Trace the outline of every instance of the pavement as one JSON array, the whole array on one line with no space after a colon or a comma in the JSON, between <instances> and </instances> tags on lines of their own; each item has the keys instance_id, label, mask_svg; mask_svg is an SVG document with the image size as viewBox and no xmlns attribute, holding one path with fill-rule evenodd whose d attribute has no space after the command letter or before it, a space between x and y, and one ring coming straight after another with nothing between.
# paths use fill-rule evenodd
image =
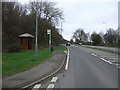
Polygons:
<instances>
[{"instance_id":1,"label":"pavement","mask_svg":"<svg viewBox=\"0 0 120 90\"><path fill-rule=\"evenodd\" d=\"M43 78L49 75L53 72L57 70L61 65L64 60L65 60L66 54L62 51L56 51L54 54L54 56L42 63L37 66L32 68L32 69L19 73L9 77L3 79L2 82L2 88L20 88L31 83L35 81Z\"/></svg>"}]
</instances>

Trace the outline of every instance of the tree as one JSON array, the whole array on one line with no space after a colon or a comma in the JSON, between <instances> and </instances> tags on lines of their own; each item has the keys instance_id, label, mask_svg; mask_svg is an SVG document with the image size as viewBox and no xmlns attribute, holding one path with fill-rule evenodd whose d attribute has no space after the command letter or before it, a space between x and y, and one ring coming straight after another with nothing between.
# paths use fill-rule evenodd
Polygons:
<instances>
[{"instance_id":1,"label":"tree","mask_svg":"<svg viewBox=\"0 0 120 90\"><path fill-rule=\"evenodd\" d=\"M63 12L60 8L56 8L56 3L54 2L42 1L42 0L39 2L30 2L29 4L31 13L34 15L35 15L37 10L38 13L40 18L44 18L45 19L49 21L47 22L54 24L55 25L60 21L58 20L63 20L64 19L63 16Z\"/></svg>"},{"instance_id":2,"label":"tree","mask_svg":"<svg viewBox=\"0 0 120 90\"><path fill-rule=\"evenodd\" d=\"M56 3L54 2L43 1L41 0L41 2L30 2L29 5L30 6L29 11L30 9L30 14L31 16L35 16L37 10L38 16L39 14L38 23L39 21L38 26L39 24L38 29L39 36L38 43L40 42L40 46L42 43L42 45L47 46L48 42L48 35L46 34L47 30L47 29L51 29L52 33L53 41L52 39L53 43L53 44L58 45L58 43L60 43L62 36L59 36L61 35L57 32L59 32L57 28L55 28L55 26L61 18L62 20L63 18L63 12L60 10L62 9L56 8Z\"/></svg>"},{"instance_id":3,"label":"tree","mask_svg":"<svg viewBox=\"0 0 120 90\"><path fill-rule=\"evenodd\" d=\"M48 45L48 40L47 29L51 29L52 33L52 43L53 45L57 45L60 44L62 37L59 33L58 28L57 30L55 22L57 22L61 19L62 19L63 12L58 8L56 8L54 2L45 2L41 1L43 2L31 2L27 7L23 6L22 7L19 3L13 2L2 2L2 12L3 19L2 17L3 31L2 39L3 41L3 51L9 51L11 48L11 46L18 47L17 44L19 44L19 39L18 37L19 35L27 32L35 36L35 32L36 18L36 11L37 9L39 13L38 22L38 44L39 48L42 47L47 47ZM48 12L50 8L51 11L52 10L46 17L46 12L43 11L49 7ZM33 43L33 47L34 47L34 43ZM34 41L32 41L35 42L35 38ZM38 7L35 6L37 5ZM13 45L14 44L16 45Z\"/></svg>"},{"instance_id":4,"label":"tree","mask_svg":"<svg viewBox=\"0 0 120 90\"><path fill-rule=\"evenodd\" d=\"M96 33L92 33L91 38L93 42L93 45L97 45L101 43L102 41L102 39L100 35Z\"/></svg>"},{"instance_id":5,"label":"tree","mask_svg":"<svg viewBox=\"0 0 120 90\"><path fill-rule=\"evenodd\" d=\"M18 43L18 36L19 34L18 33L20 29L19 28L19 23L21 12L20 8L18 4L14 2L2 2L2 28L3 32L2 35L2 39L3 43L2 41L3 46L3 50L4 48L7 52L9 48L12 44L13 47L13 43L14 44L18 45L15 43Z\"/></svg>"},{"instance_id":6,"label":"tree","mask_svg":"<svg viewBox=\"0 0 120 90\"><path fill-rule=\"evenodd\" d=\"M74 43L73 39L71 39L70 42L72 45Z\"/></svg>"},{"instance_id":7,"label":"tree","mask_svg":"<svg viewBox=\"0 0 120 90\"><path fill-rule=\"evenodd\" d=\"M76 40L77 42L78 43L87 42L88 39L87 34L86 35L83 29L77 29L74 33L72 38Z\"/></svg>"},{"instance_id":8,"label":"tree","mask_svg":"<svg viewBox=\"0 0 120 90\"><path fill-rule=\"evenodd\" d=\"M114 44L118 42L116 42L117 38L117 34L114 29L110 28L110 30L109 28L104 36L105 42L108 44Z\"/></svg>"}]
</instances>

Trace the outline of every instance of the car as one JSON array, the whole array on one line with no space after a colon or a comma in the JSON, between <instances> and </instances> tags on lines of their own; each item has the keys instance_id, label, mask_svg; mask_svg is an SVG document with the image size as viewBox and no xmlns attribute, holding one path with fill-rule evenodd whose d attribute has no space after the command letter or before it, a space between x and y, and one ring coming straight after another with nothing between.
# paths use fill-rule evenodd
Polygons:
<instances>
[{"instance_id":1,"label":"car","mask_svg":"<svg viewBox=\"0 0 120 90\"><path fill-rule=\"evenodd\" d=\"M70 46L71 44L70 43L66 43L66 46Z\"/></svg>"}]
</instances>

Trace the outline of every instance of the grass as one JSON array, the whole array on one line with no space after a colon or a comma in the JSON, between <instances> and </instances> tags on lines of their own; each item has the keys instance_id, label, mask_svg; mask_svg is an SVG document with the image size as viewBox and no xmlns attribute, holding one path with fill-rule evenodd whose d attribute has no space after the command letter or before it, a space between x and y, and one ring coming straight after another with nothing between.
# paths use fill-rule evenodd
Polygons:
<instances>
[{"instance_id":1,"label":"grass","mask_svg":"<svg viewBox=\"0 0 120 90\"><path fill-rule=\"evenodd\" d=\"M84 47L94 49L95 49L108 52L116 54L120 54L120 52L118 52L110 50L103 49L99 48L86 46L81 46Z\"/></svg>"},{"instance_id":2,"label":"grass","mask_svg":"<svg viewBox=\"0 0 120 90\"><path fill-rule=\"evenodd\" d=\"M3 77L9 76L17 73L22 72L31 68L39 64L44 61L53 56L53 53L47 49L42 50L38 51L38 60L37 58L36 60L35 53L33 50L29 51L23 51L16 53L3 53L2 56L2 67L3 65L2 69L2 73ZM57 46L53 49L56 50L66 50L66 47L64 46Z\"/></svg>"},{"instance_id":3,"label":"grass","mask_svg":"<svg viewBox=\"0 0 120 90\"><path fill-rule=\"evenodd\" d=\"M2 59L2 65L3 63L2 72L3 76L13 75L13 74L24 71L31 68L31 67L35 66L39 64L43 61L52 56L53 56L53 53L47 49L43 50L38 51L38 59L36 59L35 54L35 52L33 51L22 51L18 53L4 53Z\"/></svg>"},{"instance_id":4,"label":"grass","mask_svg":"<svg viewBox=\"0 0 120 90\"><path fill-rule=\"evenodd\" d=\"M0 53L0 76L2 76L2 53Z\"/></svg>"},{"instance_id":5,"label":"grass","mask_svg":"<svg viewBox=\"0 0 120 90\"><path fill-rule=\"evenodd\" d=\"M56 52L58 50L63 51L67 50L67 47L61 45L59 46L55 46L54 49Z\"/></svg>"}]
</instances>

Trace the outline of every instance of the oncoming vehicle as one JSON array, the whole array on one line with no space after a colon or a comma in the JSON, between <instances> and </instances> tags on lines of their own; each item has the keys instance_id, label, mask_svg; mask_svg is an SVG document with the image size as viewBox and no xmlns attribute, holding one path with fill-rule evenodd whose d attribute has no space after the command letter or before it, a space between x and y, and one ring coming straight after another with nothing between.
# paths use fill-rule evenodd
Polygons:
<instances>
[{"instance_id":1,"label":"oncoming vehicle","mask_svg":"<svg viewBox=\"0 0 120 90\"><path fill-rule=\"evenodd\" d=\"M70 46L71 44L70 43L66 43L66 46Z\"/></svg>"}]
</instances>

